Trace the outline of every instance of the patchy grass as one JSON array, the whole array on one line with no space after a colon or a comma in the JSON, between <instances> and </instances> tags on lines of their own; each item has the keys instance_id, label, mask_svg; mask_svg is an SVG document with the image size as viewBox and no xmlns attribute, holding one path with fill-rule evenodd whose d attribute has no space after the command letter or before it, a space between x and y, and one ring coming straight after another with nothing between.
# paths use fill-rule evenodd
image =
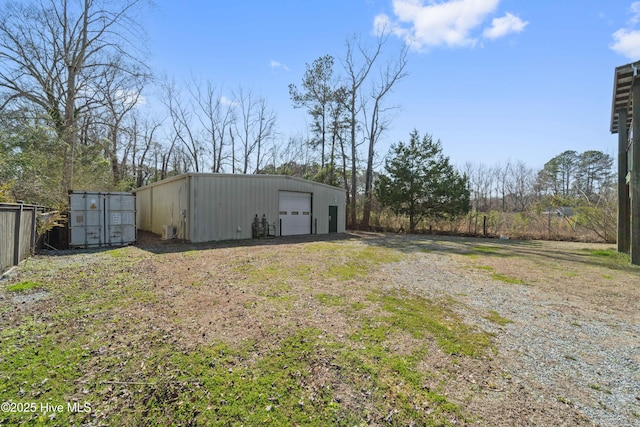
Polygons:
<instances>
[{"instance_id":1,"label":"patchy grass","mask_svg":"<svg viewBox=\"0 0 640 427\"><path fill-rule=\"evenodd\" d=\"M402 259L402 255L396 251L382 247L376 247L369 246L355 250L349 247L341 250L334 250L330 257L330 262L323 277L334 277L342 281L354 280L365 276L371 266L379 265L383 263L396 262ZM311 250L317 250L316 247Z\"/></svg>"},{"instance_id":2,"label":"patchy grass","mask_svg":"<svg viewBox=\"0 0 640 427\"><path fill-rule=\"evenodd\" d=\"M609 394L613 393L610 390L606 389L600 385L598 384L593 383L589 383L588 386L590 388L594 390Z\"/></svg>"},{"instance_id":3,"label":"patchy grass","mask_svg":"<svg viewBox=\"0 0 640 427\"><path fill-rule=\"evenodd\" d=\"M505 326L510 323L514 322L500 315L497 311L493 310L490 310L488 314L484 316L483 317L488 320L501 326Z\"/></svg>"},{"instance_id":4,"label":"patchy grass","mask_svg":"<svg viewBox=\"0 0 640 427\"><path fill-rule=\"evenodd\" d=\"M594 249L584 248L581 252L587 254L593 260L612 269L628 269L630 266L630 255L625 253L619 253L616 248L598 249Z\"/></svg>"},{"instance_id":5,"label":"patchy grass","mask_svg":"<svg viewBox=\"0 0 640 427\"><path fill-rule=\"evenodd\" d=\"M354 311L358 311L364 309L367 305L368 304L359 301L350 304L350 309Z\"/></svg>"},{"instance_id":6,"label":"patchy grass","mask_svg":"<svg viewBox=\"0 0 640 427\"><path fill-rule=\"evenodd\" d=\"M38 282L33 281L29 280L26 280L7 286L6 289L11 292L26 292L30 290L44 287Z\"/></svg>"},{"instance_id":7,"label":"patchy grass","mask_svg":"<svg viewBox=\"0 0 640 427\"><path fill-rule=\"evenodd\" d=\"M380 317L377 321L383 321L393 327L405 332L418 339L428 336L433 336L443 351L448 354L471 356L476 357L484 354L491 347L489 335L462 322L451 308L452 301L448 300L435 301L425 298L406 295L381 295L370 297L375 301L381 302L384 310L392 315L388 317Z\"/></svg>"},{"instance_id":8,"label":"patchy grass","mask_svg":"<svg viewBox=\"0 0 640 427\"><path fill-rule=\"evenodd\" d=\"M526 283L522 280L518 278L503 274L499 273L494 273L490 276L495 280L501 281L508 284L513 284L526 285Z\"/></svg>"},{"instance_id":9,"label":"patchy grass","mask_svg":"<svg viewBox=\"0 0 640 427\"><path fill-rule=\"evenodd\" d=\"M562 396L557 396L556 399L560 402L568 406L573 406L573 403L568 399Z\"/></svg>"},{"instance_id":10,"label":"patchy grass","mask_svg":"<svg viewBox=\"0 0 640 427\"><path fill-rule=\"evenodd\" d=\"M499 257L499 258L512 256L512 253L509 252L507 248L501 246L489 245L476 245L466 249L460 254L472 259L475 259L486 256L493 257Z\"/></svg>"},{"instance_id":11,"label":"patchy grass","mask_svg":"<svg viewBox=\"0 0 640 427\"><path fill-rule=\"evenodd\" d=\"M33 413L0 413L0 424L73 425L92 423L115 425L315 425L418 424L428 426L452 425L471 417L439 391L422 386L432 374L420 367L430 340L436 340L452 354L479 354L487 343L473 340L472 327L466 328L442 302L437 304L408 295L353 299L336 292L332 284L368 277L380 264L400 260L402 255L390 249L338 244L310 244L314 260L286 257L290 262L278 262L272 251L244 255L238 259L226 261L223 270L233 272L232 282L222 287L253 295L239 303L246 317L263 308L258 297L294 301L312 284L316 291L311 297L322 306L359 318L360 339L313 327L297 327L298 322L287 318L289 311L280 309L280 316L264 327L271 335L263 340L245 339L234 344L215 338L191 346L178 328L186 328L196 319L190 311L170 310L175 300L194 292L211 293L221 278L192 271L208 254L195 252L151 255L130 247L86 255L83 262L68 258L33 260L22 274L34 277L32 281L15 282L7 289L34 289L44 277L52 283L52 306L46 313L32 312L4 322L0 336L0 398L4 401L24 401L63 405L64 411L54 415L40 411ZM424 342L408 353L390 352L385 343L393 331L419 337ZM210 300L215 310L224 310L231 301L222 291ZM171 299L163 291L180 272L186 285L170 291ZM68 403L75 403L89 412L68 411ZM165 280L157 270L164 265L170 274Z\"/></svg>"},{"instance_id":12,"label":"patchy grass","mask_svg":"<svg viewBox=\"0 0 640 427\"><path fill-rule=\"evenodd\" d=\"M340 306L344 304L344 298L338 295L334 295L325 293L314 294L314 298L321 304L329 306Z\"/></svg>"},{"instance_id":13,"label":"patchy grass","mask_svg":"<svg viewBox=\"0 0 640 427\"><path fill-rule=\"evenodd\" d=\"M627 258L629 255L618 252L616 249L608 248L610 249L598 250L600 249L593 250L595 249L583 249L591 255L595 257L604 258L616 259L617 258Z\"/></svg>"},{"instance_id":14,"label":"patchy grass","mask_svg":"<svg viewBox=\"0 0 640 427\"><path fill-rule=\"evenodd\" d=\"M235 270L244 274L250 283L259 284L270 283L281 281L285 278L294 278L299 281L309 284L318 279L336 279L342 281L346 281L364 277L369 271L373 267L383 263L396 262L402 259L402 254L395 250L382 247L358 246L350 244L327 242L308 243L302 247L303 251L312 254L321 254L325 262L312 267L304 263L305 257L301 255L294 259L283 259L278 253L268 252L239 261L235 266Z\"/></svg>"},{"instance_id":15,"label":"patchy grass","mask_svg":"<svg viewBox=\"0 0 640 427\"><path fill-rule=\"evenodd\" d=\"M525 285L526 283L521 279L504 274L496 272L496 270L494 267L483 265L478 265L475 267L481 270L486 271L491 273L491 278L495 280L503 282L509 284L516 284Z\"/></svg>"},{"instance_id":16,"label":"patchy grass","mask_svg":"<svg viewBox=\"0 0 640 427\"><path fill-rule=\"evenodd\" d=\"M130 247L94 253L35 259L24 265L11 287L27 280L45 284L52 296L45 302L30 303L19 312L0 299L0 399L65 405L69 402L89 403L90 412L50 414L0 413L0 425L309 425L313 426L400 425L440 426L492 424L491 408L483 409L484 388L504 387L510 393L524 393L509 386L511 377L486 363L495 353L491 334L465 322L459 312L466 307L450 298L427 299L402 290L390 291L395 285L387 274L378 274L383 264L404 260L413 255L401 240L398 249L351 240L288 244L208 247L195 251L191 245L156 253ZM509 258L497 258L512 247L447 243L456 258L471 246L475 258L463 260L492 276L503 272L505 278L516 279L516 270L502 270L500 262L528 260L528 254L509 254ZM511 322L492 310L484 318L501 326ZM581 252L581 260L606 258ZM615 278L621 272L606 270ZM433 249L421 246L415 252Z\"/></svg>"},{"instance_id":17,"label":"patchy grass","mask_svg":"<svg viewBox=\"0 0 640 427\"><path fill-rule=\"evenodd\" d=\"M381 316L375 320L368 318L364 319L360 328L349 338L355 343L360 345L341 353L339 357L340 365L352 366L346 382L352 385L353 389L372 390L370 398L381 403L386 401L384 412L389 414L384 418L387 424L404 425L409 422L427 426L452 425L452 420L469 421L470 417L456 404L448 400L441 391L423 386L434 374L420 368L420 362L429 357L426 344L416 346L411 352L403 354L395 354L389 351L389 343L397 333L408 332L420 335L429 333L414 325L414 319L401 321L404 315L388 317ZM422 313L416 316L428 321L431 316L426 316ZM444 348L448 350L454 349L445 343ZM386 300L385 296L372 298ZM397 305L398 300L392 299L393 303Z\"/></svg>"},{"instance_id":18,"label":"patchy grass","mask_svg":"<svg viewBox=\"0 0 640 427\"><path fill-rule=\"evenodd\" d=\"M473 249L474 252L485 254L496 254L501 252L502 248L497 246L474 246Z\"/></svg>"}]
</instances>

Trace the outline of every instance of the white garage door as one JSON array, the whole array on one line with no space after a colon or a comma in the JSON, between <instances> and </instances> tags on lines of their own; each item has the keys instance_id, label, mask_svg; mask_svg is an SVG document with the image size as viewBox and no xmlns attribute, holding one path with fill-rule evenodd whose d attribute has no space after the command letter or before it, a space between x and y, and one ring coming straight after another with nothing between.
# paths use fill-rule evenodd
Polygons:
<instances>
[{"instance_id":1,"label":"white garage door","mask_svg":"<svg viewBox=\"0 0 640 427\"><path fill-rule=\"evenodd\" d=\"M279 196L279 217L281 221L281 236L290 235L311 234L311 193L304 193L280 191Z\"/></svg>"}]
</instances>

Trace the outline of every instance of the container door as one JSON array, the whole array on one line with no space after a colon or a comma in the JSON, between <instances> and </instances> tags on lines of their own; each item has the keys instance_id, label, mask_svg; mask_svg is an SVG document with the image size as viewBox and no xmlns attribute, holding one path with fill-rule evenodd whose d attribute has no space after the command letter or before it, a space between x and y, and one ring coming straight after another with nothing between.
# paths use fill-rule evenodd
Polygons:
<instances>
[{"instance_id":1,"label":"container door","mask_svg":"<svg viewBox=\"0 0 640 427\"><path fill-rule=\"evenodd\" d=\"M106 245L122 245L135 242L136 238L135 213L135 197L133 194L113 193L105 195L105 217L107 234L106 241Z\"/></svg>"},{"instance_id":2,"label":"container door","mask_svg":"<svg viewBox=\"0 0 640 427\"><path fill-rule=\"evenodd\" d=\"M75 247L82 247L101 246L103 239L104 221L103 223L104 199L100 193L71 193L70 198L70 246Z\"/></svg>"}]
</instances>

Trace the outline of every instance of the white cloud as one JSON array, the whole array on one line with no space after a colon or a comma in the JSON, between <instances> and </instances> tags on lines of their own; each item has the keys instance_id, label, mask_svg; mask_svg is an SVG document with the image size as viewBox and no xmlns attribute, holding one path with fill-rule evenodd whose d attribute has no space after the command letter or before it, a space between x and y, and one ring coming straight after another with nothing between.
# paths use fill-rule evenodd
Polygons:
<instances>
[{"instance_id":1,"label":"white cloud","mask_svg":"<svg viewBox=\"0 0 640 427\"><path fill-rule=\"evenodd\" d=\"M614 43L609 46L612 50L634 61L640 59L640 30L634 30L626 29L622 28L613 34Z\"/></svg>"},{"instance_id":2,"label":"white cloud","mask_svg":"<svg viewBox=\"0 0 640 427\"><path fill-rule=\"evenodd\" d=\"M640 59L640 30L636 30L631 28L621 28L612 34L613 42L609 46L613 51L634 61ZM640 21L640 1L636 1L631 4L629 9L631 16L628 23L630 27L632 27Z\"/></svg>"},{"instance_id":3,"label":"white cloud","mask_svg":"<svg viewBox=\"0 0 640 427\"><path fill-rule=\"evenodd\" d=\"M640 22L640 1L635 1L637 2L632 3L630 7L630 11L632 12L632 16L630 20L631 24L633 25L639 22Z\"/></svg>"},{"instance_id":4,"label":"white cloud","mask_svg":"<svg viewBox=\"0 0 640 427\"><path fill-rule=\"evenodd\" d=\"M494 18L490 27L484 30L483 35L485 38L496 39L514 32L521 33L529 22L524 21L510 13L506 13L505 17L498 18Z\"/></svg>"},{"instance_id":5,"label":"white cloud","mask_svg":"<svg viewBox=\"0 0 640 427\"><path fill-rule=\"evenodd\" d=\"M450 47L457 47L474 46L477 42L470 34L473 29L480 25L487 15L493 12L500 0L454 0L446 2L424 4L419 0L394 0L394 12L401 23L409 23L410 27L406 31L405 39L418 49L443 45Z\"/></svg>"},{"instance_id":6,"label":"white cloud","mask_svg":"<svg viewBox=\"0 0 640 427\"><path fill-rule=\"evenodd\" d=\"M404 29L399 25L391 20L389 16L385 14L380 14L374 17L373 30L374 35L378 35L384 33L390 33L395 35L401 38L407 38L408 34L408 30Z\"/></svg>"},{"instance_id":7,"label":"white cloud","mask_svg":"<svg viewBox=\"0 0 640 427\"><path fill-rule=\"evenodd\" d=\"M116 90L114 96L115 94L115 100L122 102L126 107L133 106L139 106L146 105L146 98L139 92L127 90L128 91L120 90Z\"/></svg>"},{"instance_id":8,"label":"white cloud","mask_svg":"<svg viewBox=\"0 0 640 427\"><path fill-rule=\"evenodd\" d=\"M472 47L477 45L478 41L474 33L498 7L501 0L393 0L393 11L397 21L393 21L389 16L382 14L375 17L374 22L374 30L378 31L383 27L392 33L402 38L415 49L420 50L427 48L440 46L453 47ZM485 31L485 37L494 39L510 33L522 31L527 24L519 18L511 14L507 13L504 17L493 20L492 26Z\"/></svg>"},{"instance_id":9,"label":"white cloud","mask_svg":"<svg viewBox=\"0 0 640 427\"><path fill-rule=\"evenodd\" d=\"M223 95L223 96L220 97L220 103L223 105L233 107L238 105L238 103L231 99L230 99Z\"/></svg>"},{"instance_id":10,"label":"white cloud","mask_svg":"<svg viewBox=\"0 0 640 427\"><path fill-rule=\"evenodd\" d=\"M286 65L274 60L271 60L270 62L270 66L272 69L276 69L280 68L287 72L289 71L289 67L287 66Z\"/></svg>"}]
</instances>

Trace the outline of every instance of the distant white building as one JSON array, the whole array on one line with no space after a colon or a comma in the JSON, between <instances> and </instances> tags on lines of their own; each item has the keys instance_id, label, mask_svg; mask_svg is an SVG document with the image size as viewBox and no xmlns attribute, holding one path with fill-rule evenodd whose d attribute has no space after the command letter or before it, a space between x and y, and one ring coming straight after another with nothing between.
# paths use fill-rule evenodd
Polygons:
<instances>
[{"instance_id":1,"label":"distant white building","mask_svg":"<svg viewBox=\"0 0 640 427\"><path fill-rule=\"evenodd\" d=\"M574 209L571 207L548 207L542 211L542 214L553 215L560 217L571 217L575 215Z\"/></svg>"}]
</instances>

